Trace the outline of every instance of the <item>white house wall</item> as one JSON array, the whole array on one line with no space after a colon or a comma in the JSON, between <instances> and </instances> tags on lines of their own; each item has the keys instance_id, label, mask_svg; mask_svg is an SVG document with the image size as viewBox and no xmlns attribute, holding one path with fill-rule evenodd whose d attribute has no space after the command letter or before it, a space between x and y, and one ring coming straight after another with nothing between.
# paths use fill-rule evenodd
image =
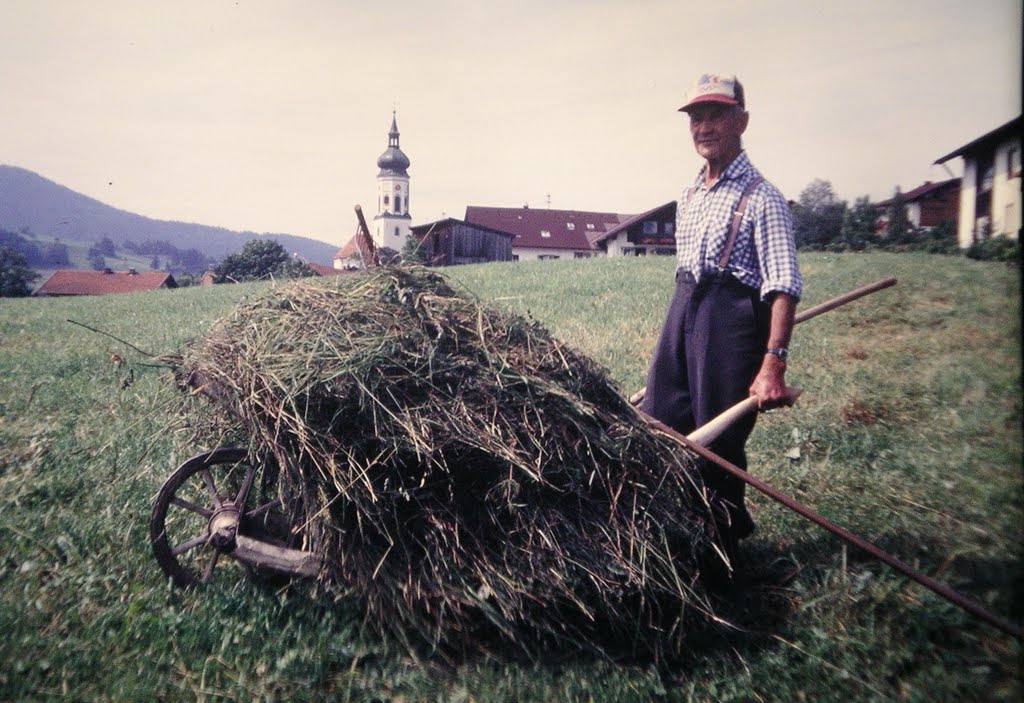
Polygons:
<instances>
[{"instance_id":1,"label":"white house wall","mask_svg":"<svg viewBox=\"0 0 1024 703\"><path fill-rule=\"evenodd\" d=\"M559 259L572 259L576 258L577 253L584 257L597 256L603 256L602 252L586 250L576 250L545 248L513 247L512 253L514 258L520 261L538 260L547 257L553 257Z\"/></svg>"},{"instance_id":2,"label":"white house wall","mask_svg":"<svg viewBox=\"0 0 1024 703\"><path fill-rule=\"evenodd\" d=\"M994 235L1001 234L1015 239L1021 227L1021 176L1010 177L1009 168L1009 160L1011 149L1017 149L1018 155L1022 144L1019 140L1010 140L1001 144L996 151L993 183L992 206L991 218L992 222L992 231Z\"/></svg>"},{"instance_id":3,"label":"white house wall","mask_svg":"<svg viewBox=\"0 0 1024 703\"><path fill-rule=\"evenodd\" d=\"M961 248L969 248L973 243L974 235L975 210L977 187L977 163L972 159L964 159L964 170L961 183L959 217L958 228L958 243Z\"/></svg>"},{"instance_id":4,"label":"white house wall","mask_svg":"<svg viewBox=\"0 0 1024 703\"><path fill-rule=\"evenodd\" d=\"M1021 213L1021 178L1019 174L1011 176L1009 163L1011 150L1016 149L1020 154L1021 142L1017 139L1007 139L996 148L994 155L990 218L992 236L1002 235L1016 239L1022 224ZM967 248L975 242L977 230L976 206L978 183L977 159L973 157L965 157L963 178L961 184L959 221L958 226L958 243L961 248Z\"/></svg>"}]
</instances>

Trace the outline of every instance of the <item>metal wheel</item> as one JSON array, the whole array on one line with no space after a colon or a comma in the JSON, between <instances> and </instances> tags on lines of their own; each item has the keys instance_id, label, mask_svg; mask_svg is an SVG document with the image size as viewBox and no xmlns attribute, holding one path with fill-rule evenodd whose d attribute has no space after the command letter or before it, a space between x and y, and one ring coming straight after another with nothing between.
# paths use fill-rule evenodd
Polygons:
<instances>
[{"instance_id":1,"label":"metal wheel","mask_svg":"<svg viewBox=\"0 0 1024 703\"><path fill-rule=\"evenodd\" d=\"M242 533L262 540L285 543L290 532L288 521L276 508L280 504L270 478L248 459L248 451L238 448L221 448L194 456L183 463L165 481L154 503L150 521L151 542L155 558L166 575L180 588L209 583L218 564L235 562L220 558L235 551L237 536Z\"/></svg>"}]
</instances>

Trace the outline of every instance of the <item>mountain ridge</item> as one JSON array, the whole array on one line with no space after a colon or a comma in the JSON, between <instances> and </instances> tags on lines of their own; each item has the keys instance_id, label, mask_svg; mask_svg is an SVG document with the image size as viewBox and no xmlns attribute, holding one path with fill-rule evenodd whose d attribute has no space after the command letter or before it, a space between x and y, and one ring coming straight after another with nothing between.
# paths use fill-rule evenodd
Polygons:
<instances>
[{"instance_id":1,"label":"mountain ridge","mask_svg":"<svg viewBox=\"0 0 1024 703\"><path fill-rule=\"evenodd\" d=\"M230 230L222 227L170 220L158 220L117 208L80 193L27 169L0 163L0 228L17 233L25 228L33 234L53 236L65 240L96 242L106 236L119 245L129 240L137 242L164 240L181 249L196 249L208 256L219 259L242 248L245 242L252 239L274 239L288 251L314 263L330 264L337 246L299 235Z\"/></svg>"}]
</instances>

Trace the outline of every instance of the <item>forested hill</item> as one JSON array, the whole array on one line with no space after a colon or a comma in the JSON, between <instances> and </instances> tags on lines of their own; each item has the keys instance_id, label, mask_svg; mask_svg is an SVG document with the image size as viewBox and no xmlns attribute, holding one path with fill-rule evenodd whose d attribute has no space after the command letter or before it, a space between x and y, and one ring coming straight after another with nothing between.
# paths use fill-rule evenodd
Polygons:
<instances>
[{"instance_id":1,"label":"forested hill","mask_svg":"<svg viewBox=\"0 0 1024 703\"><path fill-rule=\"evenodd\" d=\"M165 241L180 249L196 249L208 256L218 259L241 248L246 240L265 237L277 240L289 253L296 253L310 261L329 265L338 246L299 236L286 234L259 234L191 223L157 220L118 209L69 189L28 170L0 164L0 230L19 232L26 228L33 234L57 237L61 239L97 242L106 236L118 245L125 242Z\"/></svg>"}]
</instances>

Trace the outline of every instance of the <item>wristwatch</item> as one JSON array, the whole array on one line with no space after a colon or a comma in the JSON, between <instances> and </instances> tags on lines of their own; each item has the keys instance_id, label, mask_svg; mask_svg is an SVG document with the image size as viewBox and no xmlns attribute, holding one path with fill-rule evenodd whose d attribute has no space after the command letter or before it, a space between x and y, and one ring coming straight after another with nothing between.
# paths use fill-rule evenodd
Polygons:
<instances>
[{"instance_id":1,"label":"wristwatch","mask_svg":"<svg viewBox=\"0 0 1024 703\"><path fill-rule=\"evenodd\" d=\"M767 348L766 351L767 354L771 354L777 357L784 362L788 359L788 350L785 348Z\"/></svg>"}]
</instances>

